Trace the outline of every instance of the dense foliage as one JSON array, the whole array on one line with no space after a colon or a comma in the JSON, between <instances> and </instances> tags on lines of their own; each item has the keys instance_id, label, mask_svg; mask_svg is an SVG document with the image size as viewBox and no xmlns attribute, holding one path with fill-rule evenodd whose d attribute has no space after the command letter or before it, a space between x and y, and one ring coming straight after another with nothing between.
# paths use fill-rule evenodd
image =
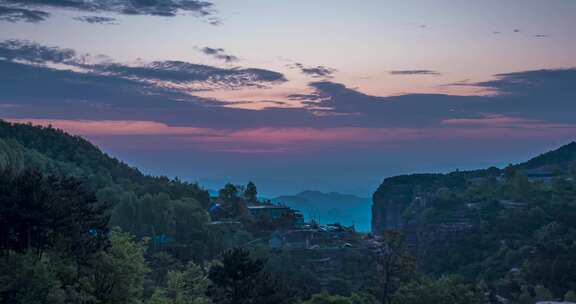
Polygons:
<instances>
[{"instance_id":1,"label":"dense foliage","mask_svg":"<svg viewBox=\"0 0 576 304\"><path fill-rule=\"evenodd\" d=\"M133 240L131 236L118 230L108 230L109 209L108 204L99 203L93 193L87 190L75 179L68 177L46 177L36 171L25 171L20 175L3 174L0 195L0 220L2 247L0 258L0 299L3 303L138 303L143 291L142 284L147 267L144 261L144 246Z\"/></svg>"},{"instance_id":2,"label":"dense foliage","mask_svg":"<svg viewBox=\"0 0 576 304\"><path fill-rule=\"evenodd\" d=\"M389 178L380 186L373 199L382 206L386 206L388 198L399 193L404 204L402 208L403 227L415 248L420 268L430 275L439 276L452 274L471 284L486 284L486 292L503 297L514 303L530 303L538 298L548 300L559 299L576 290L576 201L576 144L572 143L552 152L541 155L525 163L508 167L502 170L494 169L427 175L422 174Z\"/></svg>"},{"instance_id":3,"label":"dense foliage","mask_svg":"<svg viewBox=\"0 0 576 304\"><path fill-rule=\"evenodd\" d=\"M377 240L353 233L354 248L325 248L317 250L271 250L267 242L273 229L284 228L276 223L260 223L249 214L248 205L271 203L258 201L256 184L250 182L246 187L227 184L214 199L198 185L164 177L150 177L103 153L82 138L71 136L59 130L0 122L0 303L115 303L191 304L338 303L346 304L497 303L504 298L511 303L533 303L539 300L576 299L576 184L575 179L576 143L566 146L551 154L544 154L527 163L501 170L494 168L476 171L402 176L387 179L375 194L375 200L388 198L392 188L411 198L402 211L403 229L382 233ZM538 179L531 178L528 170L537 170ZM554 178L549 178L540 171L554 172Z\"/></svg>"},{"instance_id":4,"label":"dense foliage","mask_svg":"<svg viewBox=\"0 0 576 304\"><path fill-rule=\"evenodd\" d=\"M108 221L109 217L106 204L98 202L94 194L88 191L75 179L69 178L45 177L37 171L26 171L21 175L15 176L5 173L0 176L0 252L4 255L8 256L12 253L36 252L39 256L45 251L57 245L71 254L79 257L96 252L106 245L104 236L108 233Z\"/></svg>"},{"instance_id":5,"label":"dense foliage","mask_svg":"<svg viewBox=\"0 0 576 304\"><path fill-rule=\"evenodd\" d=\"M140 171L104 154L96 147L80 137L69 135L60 130L49 127L37 127L29 125L13 124L0 121L0 171L17 176L30 168L46 175L72 177L83 183L84 187L96 193L97 200L111 204L111 226L118 226L139 238L146 237L151 238L152 249L172 250L173 254L187 259L191 258L199 261L213 256L221 246L220 243L226 241L221 237L211 237L211 232L208 228L209 216L206 210L210 202L209 193L197 185L164 177L155 177L144 175Z\"/></svg>"}]
</instances>

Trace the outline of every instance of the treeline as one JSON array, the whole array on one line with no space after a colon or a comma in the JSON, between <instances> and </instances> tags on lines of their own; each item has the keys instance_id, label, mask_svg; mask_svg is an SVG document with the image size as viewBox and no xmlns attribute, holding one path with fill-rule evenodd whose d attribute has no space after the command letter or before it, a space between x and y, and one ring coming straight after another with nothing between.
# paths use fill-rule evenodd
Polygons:
<instances>
[{"instance_id":1,"label":"treeline","mask_svg":"<svg viewBox=\"0 0 576 304\"><path fill-rule=\"evenodd\" d=\"M179 199L185 197L194 198L203 206L207 206L209 202L209 193L197 184L177 180L173 180L163 176L156 177L142 174L138 169L129 166L122 162L103 153L95 146L86 140L78 136L72 136L61 130L50 127L33 126L29 124L14 124L6 122L0 120L0 148L2 152L0 160L1 167L14 173L20 172L27 168L35 168L47 174L69 176L75 177L84 182L94 191L109 188L115 190L130 191L137 195L165 193L169 195L171 199Z\"/></svg>"}]
</instances>

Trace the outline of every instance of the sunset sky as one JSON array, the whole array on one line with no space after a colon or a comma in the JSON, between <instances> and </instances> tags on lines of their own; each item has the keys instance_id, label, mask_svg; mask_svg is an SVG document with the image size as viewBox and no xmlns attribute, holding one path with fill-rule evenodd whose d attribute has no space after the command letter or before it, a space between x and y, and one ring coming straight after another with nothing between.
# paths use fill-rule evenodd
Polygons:
<instances>
[{"instance_id":1,"label":"sunset sky","mask_svg":"<svg viewBox=\"0 0 576 304\"><path fill-rule=\"evenodd\" d=\"M95 2L84 0L0 0L0 119L55 126L86 137L107 152L149 173L176 176L216 189L226 182L244 183L253 179L267 197L306 189L341 192L369 196L384 177L398 174L500 166L520 161L576 139L576 1L570 0L376 0L354 1L326 0L231 0L209 1L183 0L108 0Z\"/></svg>"}]
</instances>

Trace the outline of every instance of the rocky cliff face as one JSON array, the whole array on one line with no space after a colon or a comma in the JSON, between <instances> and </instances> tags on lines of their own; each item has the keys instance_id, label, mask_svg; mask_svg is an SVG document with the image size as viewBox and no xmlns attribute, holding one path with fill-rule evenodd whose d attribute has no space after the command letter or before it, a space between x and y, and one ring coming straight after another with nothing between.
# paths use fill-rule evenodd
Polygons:
<instances>
[{"instance_id":1,"label":"rocky cliff face","mask_svg":"<svg viewBox=\"0 0 576 304\"><path fill-rule=\"evenodd\" d=\"M372 233L376 235L380 234L387 229L407 229L417 224L414 217L418 210L422 211L431 200L438 194L438 190L444 188L462 190L488 177L499 179L509 170L522 172L531 182L549 182L556 178L574 179L576 175L576 142L572 142L553 151L538 156L526 162L515 165L503 170L492 167L484 170L457 172L446 174L419 174L398 176L386 178L373 195L372 216Z\"/></svg>"},{"instance_id":2,"label":"rocky cliff face","mask_svg":"<svg viewBox=\"0 0 576 304\"><path fill-rule=\"evenodd\" d=\"M471 182L466 174L458 173L450 175L420 175L402 176L386 179L374 194L372 210L372 231L373 235L379 235L386 230L399 230L404 232L408 247L423 267L433 269L442 267L442 257L449 256L451 251L455 249L455 245L460 244L474 237L475 226L469 215L472 211L466 202L451 200L450 193L459 191ZM439 211L438 206L442 206L448 204L446 209Z\"/></svg>"},{"instance_id":3,"label":"rocky cliff face","mask_svg":"<svg viewBox=\"0 0 576 304\"><path fill-rule=\"evenodd\" d=\"M372 233L379 236L384 230L397 229L401 230L406 229L415 224L413 214L416 211L424 207L429 199L431 194L440 186L443 175L429 174L420 174L388 178L384 181L373 195L372 216Z\"/></svg>"},{"instance_id":4,"label":"rocky cliff face","mask_svg":"<svg viewBox=\"0 0 576 304\"><path fill-rule=\"evenodd\" d=\"M406 226L407 222L403 215L405 210L410 206L414 199L414 188L407 184L392 185L384 185L380 187L373 197L372 216L372 232L375 234L381 234L383 231L393 229L401 229Z\"/></svg>"},{"instance_id":5,"label":"rocky cliff face","mask_svg":"<svg viewBox=\"0 0 576 304\"><path fill-rule=\"evenodd\" d=\"M490 192L490 183L486 182L491 179L495 183L501 183L511 172L516 172L526 177L530 182L543 183L549 183L555 179L573 180L576 176L576 142L572 142L553 151L543 154L523 163L508 167L502 170L493 167L484 170L468 171L458 171L447 174L419 174L398 176L386 178L373 195L372 216L372 233L377 236L390 229L403 230L410 241L421 247L432 242L441 243L445 240L449 243L460 239L475 229L472 218L478 218L472 205L479 203L468 199L465 192L481 184L486 184L479 192ZM481 200L482 194L475 199ZM504 202L501 207L508 207ZM502 196L501 200L507 199Z\"/></svg>"}]
</instances>

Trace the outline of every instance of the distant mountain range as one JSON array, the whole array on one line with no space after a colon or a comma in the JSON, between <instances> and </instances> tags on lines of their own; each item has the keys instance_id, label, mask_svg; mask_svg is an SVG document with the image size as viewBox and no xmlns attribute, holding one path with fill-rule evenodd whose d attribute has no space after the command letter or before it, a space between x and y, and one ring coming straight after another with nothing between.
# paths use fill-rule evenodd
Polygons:
<instances>
[{"instance_id":1,"label":"distant mountain range","mask_svg":"<svg viewBox=\"0 0 576 304\"><path fill-rule=\"evenodd\" d=\"M354 195L344 194L333 192L327 193L307 190L294 195L285 195L276 197L271 199L273 203L284 204L301 211L307 220L313 218L317 220L319 219L322 224L337 222L348 226L354 224L359 231L369 231L370 227L371 211L371 199L359 197Z\"/></svg>"}]
</instances>

